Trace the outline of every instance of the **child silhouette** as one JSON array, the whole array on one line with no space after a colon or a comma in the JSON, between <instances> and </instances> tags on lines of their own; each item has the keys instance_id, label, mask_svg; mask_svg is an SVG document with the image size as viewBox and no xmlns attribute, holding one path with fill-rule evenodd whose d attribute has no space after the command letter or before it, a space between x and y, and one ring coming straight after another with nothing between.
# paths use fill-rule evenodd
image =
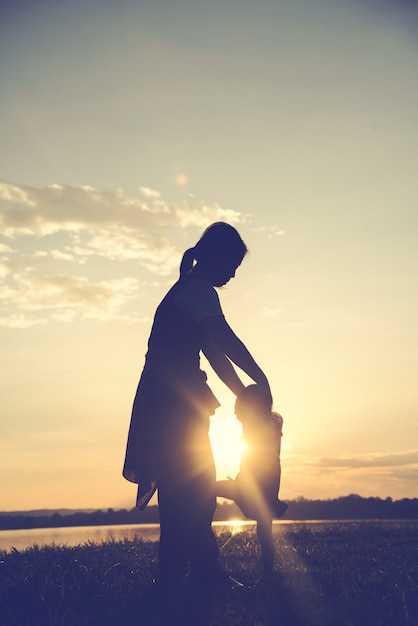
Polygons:
<instances>
[{"instance_id":1,"label":"child silhouette","mask_svg":"<svg viewBox=\"0 0 418 626\"><path fill-rule=\"evenodd\" d=\"M283 418L278 413L272 412L271 396L260 386L254 384L248 386L238 395L235 405L235 413L242 426L245 449L240 462L240 470L235 479L217 481L217 496L234 500L246 517L257 520L257 534L261 548L264 574L269 577L273 571L274 557L274 545L272 533L272 519L282 517L288 506L278 498L281 474L280 454Z\"/></svg>"}]
</instances>

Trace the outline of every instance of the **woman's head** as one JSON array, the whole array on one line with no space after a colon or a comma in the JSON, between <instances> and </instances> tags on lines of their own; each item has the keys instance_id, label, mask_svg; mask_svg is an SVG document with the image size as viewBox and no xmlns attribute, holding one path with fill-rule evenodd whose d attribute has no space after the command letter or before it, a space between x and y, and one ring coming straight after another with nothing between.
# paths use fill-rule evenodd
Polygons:
<instances>
[{"instance_id":1,"label":"woman's head","mask_svg":"<svg viewBox=\"0 0 418 626\"><path fill-rule=\"evenodd\" d=\"M234 276L236 270L239 266L247 252L247 247L236 229L232 226L224 222L216 222L208 227L204 232L195 246L185 252L180 268L180 275L183 276L188 274L191 270L197 268L195 272L208 279L214 286L221 286Z\"/></svg>"}]
</instances>

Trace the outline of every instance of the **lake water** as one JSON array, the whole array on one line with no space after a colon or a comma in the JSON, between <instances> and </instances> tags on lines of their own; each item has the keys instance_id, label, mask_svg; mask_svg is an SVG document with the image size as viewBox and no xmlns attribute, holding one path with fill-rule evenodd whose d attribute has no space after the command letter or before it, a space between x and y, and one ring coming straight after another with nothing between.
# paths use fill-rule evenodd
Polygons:
<instances>
[{"instance_id":1,"label":"lake water","mask_svg":"<svg viewBox=\"0 0 418 626\"><path fill-rule=\"evenodd\" d=\"M0 530L0 550L9 551L13 548L20 551L35 545L40 547L48 545L65 546L74 546L90 542L99 543L109 540L118 540L139 538L156 542L159 538L159 524L128 524L127 525L87 526L31 529L13 530ZM283 520L273 520L273 532L279 532L280 528L287 525L308 525L312 528L324 525L345 525L367 523L371 522L397 526L402 525L415 525L418 532L418 520L412 520L309 520L305 521ZM255 528L255 521L236 520L228 522L213 521L213 528L216 534L226 531L238 533L248 529Z\"/></svg>"},{"instance_id":2,"label":"lake water","mask_svg":"<svg viewBox=\"0 0 418 626\"><path fill-rule=\"evenodd\" d=\"M130 524L126 525L88 526L28 529L14 530L0 530L0 550L8 551L12 549L23 550L36 544L40 547L47 545L57 545L74 546L89 542L100 543L109 539L118 540L139 538L154 541L159 540L159 524L141 524L135 525ZM251 521L235 521L233 522L213 522L215 533L233 529L238 531L256 524Z\"/></svg>"},{"instance_id":3,"label":"lake water","mask_svg":"<svg viewBox=\"0 0 418 626\"><path fill-rule=\"evenodd\" d=\"M107 540L118 540L139 538L156 542L159 538L159 524L155 524L86 526L11 530L0 530L0 550L10 551L13 547L20 551L35 545L40 547L45 545L74 546L89 542L100 543ZM213 528L215 533L220 533L224 531L240 532L246 529L255 528L255 521L237 520L228 522L213 521ZM295 523L291 520L275 520L272 527ZM298 524L312 524L324 522L298 522Z\"/></svg>"}]
</instances>

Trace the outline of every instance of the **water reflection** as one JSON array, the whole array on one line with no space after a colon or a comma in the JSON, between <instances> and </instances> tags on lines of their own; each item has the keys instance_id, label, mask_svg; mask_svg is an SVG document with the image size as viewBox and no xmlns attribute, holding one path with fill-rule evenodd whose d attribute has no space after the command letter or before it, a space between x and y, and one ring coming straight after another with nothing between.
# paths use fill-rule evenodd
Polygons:
<instances>
[{"instance_id":1,"label":"water reflection","mask_svg":"<svg viewBox=\"0 0 418 626\"><path fill-rule=\"evenodd\" d=\"M10 551L13 547L20 551L35 545L41 547L46 545L69 546L74 546L89 542L98 543L109 540L119 541L125 539L131 540L137 538L156 542L159 538L159 524L148 524L130 525L96 526L90 526L10 530L0 531L0 550ZM229 531L235 534L255 524L251 521L236 520L228 522L213 522L215 532Z\"/></svg>"}]
</instances>

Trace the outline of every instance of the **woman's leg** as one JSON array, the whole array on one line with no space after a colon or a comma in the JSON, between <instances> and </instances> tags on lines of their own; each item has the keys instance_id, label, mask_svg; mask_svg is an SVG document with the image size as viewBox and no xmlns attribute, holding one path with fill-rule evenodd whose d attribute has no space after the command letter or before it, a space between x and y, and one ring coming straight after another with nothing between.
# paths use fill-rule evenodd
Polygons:
<instances>
[{"instance_id":1,"label":"woman's leg","mask_svg":"<svg viewBox=\"0 0 418 626\"><path fill-rule=\"evenodd\" d=\"M174 435L158 480L159 489L160 541L159 553L160 561L160 577L163 582L176 583L183 577L190 561L192 573L195 577L203 580L215 577L219 572L218 558L219 554L217 542L211 527L213 517L216 507L215 482L215 467L207 429L199 428L185 434L181 437Z\"/></svg>"},{"instance_id":2,"label":"woman's leg","mask_svg":"<svg viewBox=\"0 0 418 626\"><path fill-rule=\"evenodd\" d=\"M158 497L160 526L159 559L160 581L163 584L169 586L177 584L184 576L187 570L188 556L186 542L186 535L184 525L184 506L185 494L183 485L174 480L170 480L168 476L159 481Z\"/></svg>"},{"instance_id":3,"label":"woman's leg","mask_svg":"<svg viewBox=\"0 0 418 626\"><path fill-rule=\"evenodd\" d=\"M216 579L220 573L218 544L212 529L212 521L216 506L214 483L209 476L203 475L194 479L188 487L188 493L187 522L186 526L187 530L188 551L191 568L191 573L194 579L201 583L210 582Z\"/></svg>"},{"instance_id":4,"label":"woman's leg","mask_svg":"<svg viewBox=\"0 0 418 626\"><path fill-rule=\"evenodd\" d=\"M212 522L216 507L216 471L208 433L208 429L196 429L192 440L191 451L192 449L190 472L190 479L188 485L188 515L189 551L192 576L203 583L212 581L218 577L220 573L218 544L212 529Z\"/></svg>"}]
</instances>

